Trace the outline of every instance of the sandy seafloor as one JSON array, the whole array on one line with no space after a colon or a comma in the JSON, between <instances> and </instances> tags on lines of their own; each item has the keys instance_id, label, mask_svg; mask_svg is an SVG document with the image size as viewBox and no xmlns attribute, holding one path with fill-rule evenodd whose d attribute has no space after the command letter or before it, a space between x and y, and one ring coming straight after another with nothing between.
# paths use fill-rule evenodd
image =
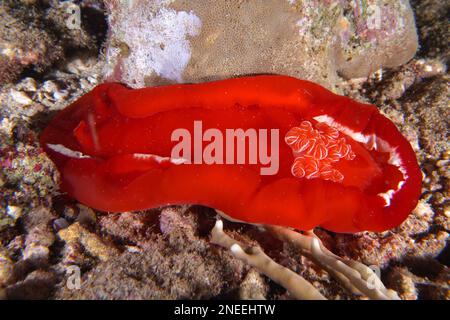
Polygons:
<instances>
[{"instance_id":1,"label":"sandy seafloor","mask_svg":"<svg viewBox=\"0 0 450 320\"><path fill-rule=\"evenodd\" d=\"M36 60L35 67L17 71L14 66L1 66L0 111L0 297L12 299L126 299L223 298L242 299L249 298L290 299L289 293L284 289L242 262L233 258L229 252L210 243L209 234L217 216L213 210L200 207L178 207L134 213L108 214L94 211L64 197L58 190L59 175L54 166L38 146L38 135L55 112L88 91L101 81L102 56L99 52L105 29L98 26L75 34L59 34L59 47L42 55L22 53L23 61ZM381 277L386 286L398 292L402 299L450 299L450 285L448 236L450 228L449 192L448 91L448 26L445 1L412 1L416 16L420 48L413 60L401 67L376 73L366 79L342 80L339 86L347 96L376 104L400 129L415 148L424 175L423 192L418 207L400 227L383 233L335 234L320 229L315 231L331 251L340 256L383 267ZM329 299L362 299L346 292L340 284L289 246L263 233L254 227L237 223L224 222L228 234L247 243L259 243L273 259L298 273L312 283ZM73 266L79 267L81 278L80 289L67 284L67 274L73 272ZM95 0L86 2L94 8L90 12L90 19L101 19L100 7ZM56 27L42 22L41 30ZM22 29L4 32L28 32Z\"/></svg>"}]
</instances>

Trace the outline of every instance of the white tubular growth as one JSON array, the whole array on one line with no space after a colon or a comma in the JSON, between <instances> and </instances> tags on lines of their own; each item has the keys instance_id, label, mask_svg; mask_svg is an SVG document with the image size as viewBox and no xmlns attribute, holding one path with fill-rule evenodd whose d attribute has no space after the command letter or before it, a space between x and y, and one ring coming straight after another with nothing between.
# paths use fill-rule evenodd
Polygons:
<instances>
[{"instance_id":1,"label":"white tubular growth","mask_svg":"<svg viewBox=\"0 0 450 320\"><path fill-rule=\"evenodd\" d=\"M312 300L322 300L326 299L319 291L301 276L275 262L268 256L264 253L260 247L251 247L245 250L244 250L242 245L223 232L223 222L218 219L211 233L211 242L221 246L230 250L235 257L245 262L254 267L285 288L297 299Z\"/></svg>"},{"instance_id":2,"label":"white tubular growth","mask_svg":"<svg viewBox=\"0 0 450 320\"><path fill-rule=\"evenodd\" d=\"M385 287L378 276L372 269L361 263L356 261L343 259L329 251L312 231L303 234L286 227L282 227L269 225L263 227L269 232L282 241L288 243L298 250L301 254L314 262L325 270L346 288L350 293L358 295L363 294L370 299L381 300L400 300L398 294L394 291ZM216 224L211 233L211 239L212 243L217 244L230 250L235 257L251 265L288 290L296 299L326 299L320 292L301 276L286 268L278 264L265 254L260 247L251 247L247 249L243 249L241 244L224 233L223 228L223 221L217 220ZM227 218L222 212L218 211L219 214Z\"/></svg>"},{"instance_id":3,"label":"white tubular growth","mask_svg":"<svg viewBox=\"0 0 450 320\"><path fill-rule=\"evenodd\" d=\"M300 253L308 258L323 268L340 282L346 289L355 294L362 293L371 299L382 300L400 300L398 294L394 291L386 288L373 270L361 263L351 260L345 260L337 256L324 247L320 240L314 233L302 234L288 228L275 226L266 226L266 230L268 230L278 238L291 244L295 247L299 249Z\"/></svg>"}]
</instances>

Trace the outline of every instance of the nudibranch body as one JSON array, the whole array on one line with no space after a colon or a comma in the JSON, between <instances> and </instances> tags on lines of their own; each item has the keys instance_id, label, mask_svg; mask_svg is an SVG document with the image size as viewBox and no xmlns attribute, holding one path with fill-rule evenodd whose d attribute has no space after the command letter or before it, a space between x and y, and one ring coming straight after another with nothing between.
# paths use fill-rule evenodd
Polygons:
<instances>
[{"instance_id":1,"label":"nudibranch body","mask_svg":"<svg viewBox=\"0 0 450 320\"><path fill-rule=\"evenodd\" d=\"M317 226L336 232L382 231L399 225L416 206L421 189L421 172L411 146L391 121L379 113L376 107L339 96L314 83L285 76L252 76L200 84L183 84L131 90L116 83L102 84L59 113L41 135L41 144L61 173L62 189L82 203L100 210L116 212L147 209L172 204L200 204L218 209L234 219L246 222L287 226L306 231Z\"/></svg>"}]
</instances>

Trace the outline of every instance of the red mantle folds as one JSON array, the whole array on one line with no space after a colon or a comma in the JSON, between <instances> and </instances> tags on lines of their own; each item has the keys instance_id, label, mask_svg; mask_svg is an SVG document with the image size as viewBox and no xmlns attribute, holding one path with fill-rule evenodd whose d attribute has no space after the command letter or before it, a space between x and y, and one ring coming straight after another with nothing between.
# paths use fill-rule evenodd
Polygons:
<instances>
[{"instance_id":1,"label":"red mantle folds","mask_svg":"<svg viewBox=\"0 0 450 320\"><path fill-rule=\"evenodd\" d=\"M379 113L376 107L354 101L346 97L336 95L315 83L284 76L253 76L200 84L174 85L133 90L114 83L100 85L58 114L41 135L41 144L60 171L62 179L61 189L79 201L96 209L115 212L146 209L171 204L201 204L221 210L232 218L246 222L288 226L303 230L319 226L335 232L382 231L399 225L416 206L421 189L421 173L411 146L391 121ZM180 159L171 157L173 147L177 144L170 139L174 129L185 128L194 137L194 121L201 121L203 131L214 127L224 134L228 128L279 130L279 170L274 175L261 175L262 164L225 164L185 163ZM209 142L202 141L202 148Z\"/></svg>"}]
</instances>

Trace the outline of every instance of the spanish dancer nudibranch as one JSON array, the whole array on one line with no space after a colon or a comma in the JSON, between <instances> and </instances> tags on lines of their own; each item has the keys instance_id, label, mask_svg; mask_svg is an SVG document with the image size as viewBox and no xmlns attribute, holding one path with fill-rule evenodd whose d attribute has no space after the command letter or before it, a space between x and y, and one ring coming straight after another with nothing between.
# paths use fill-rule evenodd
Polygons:
<instances>
[{"instance_id":1,"label":"spanish dancer nudibranch","mask_svg":"<svg viewBox=\"0 0 450 320\"><path fill-rule=\"evenodd\" d=\"M139 210L174 204L201 204L225 212L228 218L249 223L290 227L300 230L310 230L317 226L336 232L382 231L400 225L416 206L421 190L421 172L411 146L391 121L379 113L376 107L337 95L314 83L285 76L264 75L238 78L199 84L184 84L138 89L131 89L116 83L101 84L57 115L43 132L40 143L61 172L61 189L82 203L99 210L115 212Z\"/></svg>"},{"instance_id":2,"label":"spanish dancer nudibranch","mask_svg":"<svg viewBox=\"0 0 450 320\"><path fill-rule=\"evenodd\" d=\"M386 288L373 270L359 262L340 258L329 251L312 231L316 225L335 232L383 231L400 225L415 207L421 192L421 172L411 146L391 121L379 113L376 107L339 96L314 83L285 76L253 76L200 84L184 84L133 90L117 83L102 84L59 113L41 135L41 144L61 173L61 189L82 203L99 210L116 212L140 210L175 204L199 204L211 207L227 219L260 225L279 239L292 245L304 256L323 268L353 294L363 294L372 299L400 299L396 292ZM229 249L233 256L251 265L288 290L293 297L300 299L326 299L323 295L304 278L272 260L258 247L247 247L228 236L223 230L223 223L219 219L211 232L211 242Z\"/></svg>"}]
</instances>

